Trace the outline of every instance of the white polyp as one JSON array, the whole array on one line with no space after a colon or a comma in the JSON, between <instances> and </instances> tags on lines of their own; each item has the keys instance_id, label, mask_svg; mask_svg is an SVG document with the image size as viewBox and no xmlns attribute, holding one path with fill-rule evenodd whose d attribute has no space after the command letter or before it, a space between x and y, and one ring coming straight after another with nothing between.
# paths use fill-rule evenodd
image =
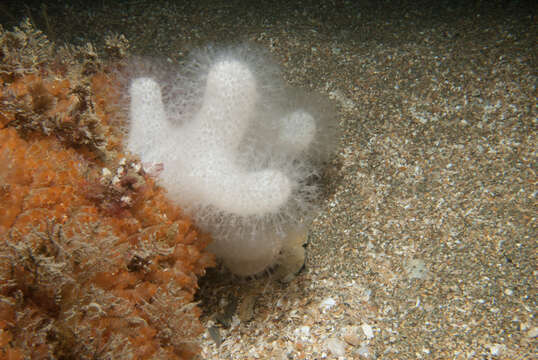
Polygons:
<instances>
[{"instance_id":1,"label":"white polyp","mask_svg":"<svg viewBox=\"0 0 538 360\"><path fill-rule=\"evenodd\" d=\"M220 210L241 216L258 215L277 212L287 200L291 192L291 186L287 177L279 171L269 170L248 173L236 165L236 149L244 134L258 99L255 79L246 65L236 60L225 60L217 63L211 67L208 76L202 105L192 122L183 127L174 128L167 120L159 85L151 78L140 78L133 81L130 89L132 122L128 142L129 149L140 154L143 161L152 162L164 161L163 182L171 189L178 187L191 194L187 196L202 204L214 206ZM181 161L176 157L161 151L180 153Z\"/></svg>"},{"instance_id":2,"label":"white polyp","mask_svg":"<svg viewBox=\"0 0 538 360\"><path fill-rule=\"evenodd\" d=\"M139 78L132 81L129 91L131 99L130 108L131 126L128 137L128 146L129 150L135 153L141 154L143 161L154 162L156 159L151 155L161 143L164 134L170 133L170 126L166 118L166 114L159 85L153 79L147 78Z\"/></svg>"},{"instance_id":3,"label":"white polyp","mask_svg":"<svg viewBox=\"0 0 538 360\"><path fill-rule=\"evenodd\" d=\"M234 150L241 140L248 125L258 98L254 76L245 64L234 60L220 61L212 66L208 75L204 97L201 110L196 117L195 122L199 128L206 131L206 135L212 136L213 141L218 141L221 147Z\"/></svg>"}]
</instances>

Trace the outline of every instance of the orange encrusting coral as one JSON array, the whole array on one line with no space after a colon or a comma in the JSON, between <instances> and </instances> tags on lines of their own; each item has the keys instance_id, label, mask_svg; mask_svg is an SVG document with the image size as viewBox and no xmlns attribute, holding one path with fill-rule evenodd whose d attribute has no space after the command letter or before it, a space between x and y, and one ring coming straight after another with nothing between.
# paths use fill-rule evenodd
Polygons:
<instances>
[{"instance_id":1,"label":"orange encrusting coral","mask_svg":"<svg viewBox=\"0 0 538 360\"><path fill-rule=\"evenodd\" d=\"M195 340L201 329L198 319L200 312L192 302L198 279L214 261L213 256L203 251L208 241L178 209L167 200L164 192L144 171L136 160L121 152L121 133L113 127L118 122L117 105L120 95L109 75L100 72L83 79L71 79L44 70L3 79L0 92L0 359L89 359L96 354L109 359L187 359L196 353ZM89 116L90 121L81 126L82 116ZM101 145L95 139L102 137L106 141Z\"/></svg>"}]
</instances>

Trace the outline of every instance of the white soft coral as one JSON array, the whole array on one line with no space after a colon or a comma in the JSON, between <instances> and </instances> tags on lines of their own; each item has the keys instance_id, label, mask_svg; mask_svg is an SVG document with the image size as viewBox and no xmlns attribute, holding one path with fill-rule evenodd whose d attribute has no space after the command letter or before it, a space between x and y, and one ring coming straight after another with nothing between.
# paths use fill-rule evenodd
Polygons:
<instances>
[{"instance_id":1,"label":"white soft coral","mask_svg":"<svg viewBox=\"0 0 538 360\"><path fill-rule=\"evenodd\" d=\"M175 114L167 114L159 83L148 77L135 78L130 85L130 115L131 121L127 145L129 150L140 155L143 162L164 164L160 179L172 198L188 209L206 230L212 232L215 238L214 250L232 271L241 275L249 275L261 271L276 261L287 226L296 221L301 209L307 208L312 196L303 196L302 205L297 205L297 194L312 192L301 190L305 177L310 175L312 171L305 171L304 161L298 158L311 146L318 130L314 118L304 110L283 112L274 120L276 131L262 130L272 127L262 123L259 129L264 135L249 136L249 132L263 116L258 113L260 101L267 103L254 75L247 63L233 57L224 57L211 64L207 74L202 98L197 111L181 124L170 120ZM264 137L272 134L273 140Z\"/></svg>"},{"instance_id":2,"label":"white soft coral","mask_svg":"<svg viewBox=\"0 0 538 360\"><path fill-rule=\"evenodd\" d=\"M237 149L247 128L257 100L257 93L255 79L247 67L238 61L223 61L215 64L209 73L201 108L192 121L182 126L174 127L167 119L158 83L149 78L141 78L134 80L130 88L132 125L128 141L128 149L141 155L143 162L161 162L165 165L161 177L164 185L173 196L179 196L190 202L206 206L210 205L223 211L243 216L276 212L287 200L291 191L291 184L287 177L278 170L247 171L236 164Z\"/></svg>"}]
</instances>

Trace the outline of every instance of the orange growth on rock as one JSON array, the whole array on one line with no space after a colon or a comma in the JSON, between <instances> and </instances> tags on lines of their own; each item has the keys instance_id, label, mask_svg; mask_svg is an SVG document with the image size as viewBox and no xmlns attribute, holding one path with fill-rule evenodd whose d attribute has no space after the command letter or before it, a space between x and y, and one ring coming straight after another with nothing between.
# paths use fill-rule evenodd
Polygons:
<instances>
[{"instance_id":1,"label":"orange growth on rock","mask_svg":"<svg viewBox=\"0 0 538 360\"><path fill-rule=\"evenodd\" d=\"M192 302L198 279L214 261L213 256L204 251L209 239L198 231L181 210L168 201L163 190L145 173L137 159L122 153L121 134L117 129L120 93L111 76L101 72L78 78L68 78L44 68L39 72L16 74L3 78L0 90L0 359L90 358L91 354L100 353L103 358L126 359L186 359L196 353L196 338L202 330L198 320L200 312Z\"/></svg>"}]
</instances>

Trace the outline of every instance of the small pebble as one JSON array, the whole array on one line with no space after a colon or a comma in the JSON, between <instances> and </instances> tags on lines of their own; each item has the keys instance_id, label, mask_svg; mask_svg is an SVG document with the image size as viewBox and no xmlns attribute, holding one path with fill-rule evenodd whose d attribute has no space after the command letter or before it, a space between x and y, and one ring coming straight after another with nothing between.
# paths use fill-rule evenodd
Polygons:
<instances>
[{"instance_id":1,"label":"small pebble","mask_svg":"<svg viewBox=\"0 0 538 360\"><path fill-rule=\"evenodd\" d=\"M309 337L310 335L310 327L308 326L301 326L294 331L295 335L299 337Z\"/></svg>"},{"instance_id":2,"label":"small pebble","mask_svg":"<svg viewBox=\"0 0 538 360\"><path fill-rule=\"evenodd\" d=\"M345 343L342 341L336 338L329 338L326 343L327 349L335 356L344 356L345 354Z\"/></svg>"},{"instance_id":3,"label":"small pebble","mask_svg":"<svg viewBox=\"0 0 538 360\"><path fill-rule=\"evenodd\" d=\"M354 346L358 346L360 343L360 337L358 334L358 327L354 326L345 329L343 339L349 344Z\"/></svg>"},{"instance_id":4,"label":"small pebble","mask_svg":"<svg viewBox=\"0 0 538 360\"><path fill-rule=\"evenodd\" d=\"M538 336L538 327L534 327L528 331L526 335L529 338L534 338Z\"/></svg>"},{"instance_id":5,"label":"small pebble","mask_svg":"<svg viewBox=\"0 0 538 360\"><path fill-rule=\"evenodd\" d=\"M362 345L356 352L356 354L360 356L365 358L369 358L371 354L369 347L366 345Z\"/></svg>"},{"instance_id":6,"label":"small pebble","mask_svg":"<svg viewBox=\"0 0 538 360\"><path fill-rule=\"evenodd\" d=\"M365 335L368 339L372 339L374 336L373 330L371 326L367 324L363 324L362 327L362 329Z\"/></svg>"},{"instance_id":7,"label":"small pebble","mask_svg":"<svg viewBox=\"0 0 538 360\"><path fill-rule=\"evenodd\" d=\"M506 346L501 344L491 344L487 346L492 356L499 356L503 354L506 348Z\"/></svg>"},{"instance_id":8,"label":"small pebble","mask_svg":"<svg viewBox=\"0 0 538 360\"><path fill-rule=\"evenodd\" d=\"M336 306L336 302L333 298L329 297L322 301L320 305L320 308L324 311L331 309L335 304Z\"/></svg>"}]
</instances>

